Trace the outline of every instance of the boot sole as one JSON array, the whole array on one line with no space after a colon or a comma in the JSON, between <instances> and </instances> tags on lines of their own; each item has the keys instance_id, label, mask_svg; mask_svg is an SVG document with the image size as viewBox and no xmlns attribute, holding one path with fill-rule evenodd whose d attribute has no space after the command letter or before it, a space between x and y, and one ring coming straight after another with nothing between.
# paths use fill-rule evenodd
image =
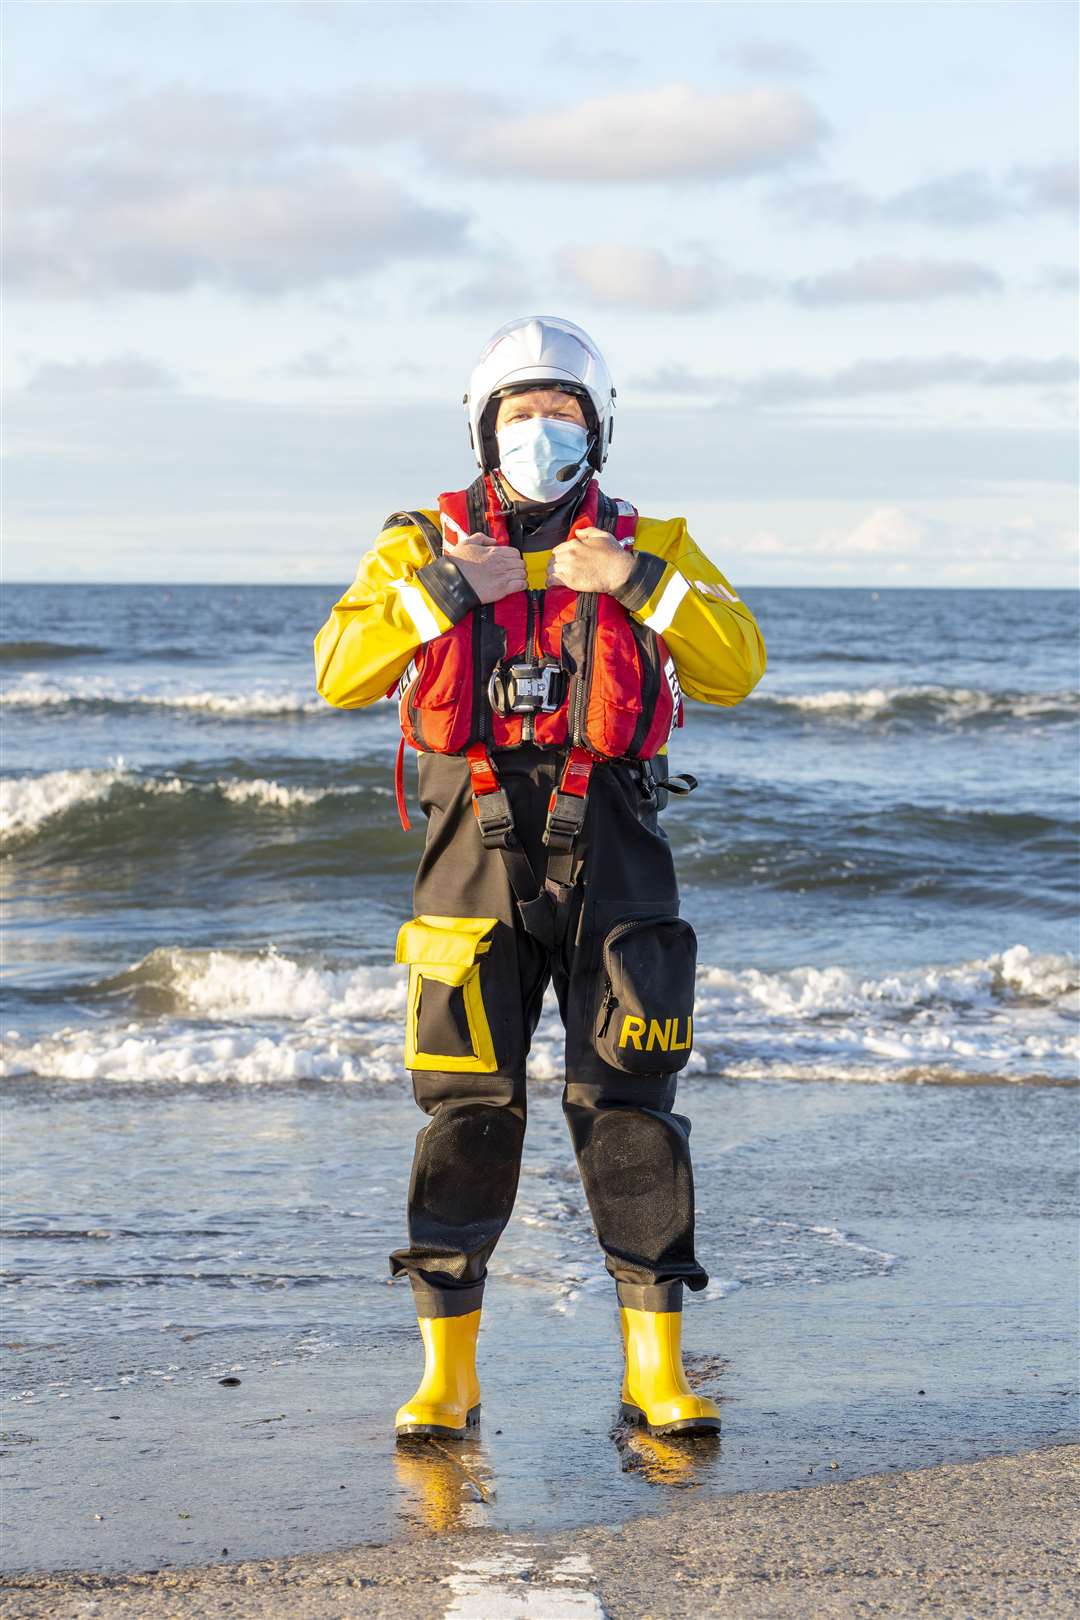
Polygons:
<instances>
[{"instance_id":1,"label":"boot sole","mask_svg":"<svg viewBox=\"0 0 1080 1620\"><path fill-rule=\"evenodd\" d=\"M456 1439L463 1439L469 1429L478 1425L480 1416L480 1405L478 1404L467 1412L465 1426L461 1428L429 1424L404 1424L396 1427L395 1432L396 1437L420 1436L429 1436Z\"/></svg>"},{"instance_id":2,"label":"boot sole","mask_svg":"<svg viewBox=\"0 0 1080 1620\"><path fill-rule=\"evenodd\" d=\"M642 1409L622 1401L620 1408L622 1416L651 1434L659 1436L675 1433L719 1433L721 1429L721 1419L706 1416L678 1420L668 1423L654 1424L650 1422Z\"/></svg>"}]
</instances>

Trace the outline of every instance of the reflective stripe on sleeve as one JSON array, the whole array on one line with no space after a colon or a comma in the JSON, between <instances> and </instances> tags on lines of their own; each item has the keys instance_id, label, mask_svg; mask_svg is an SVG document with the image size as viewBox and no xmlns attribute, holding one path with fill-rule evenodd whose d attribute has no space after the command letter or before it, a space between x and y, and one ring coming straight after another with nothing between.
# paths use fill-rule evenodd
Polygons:
<instances>
[{"instance_id":1,"label":"reflective stripe on sleeve","mask_svg":"<svg viewBox=\"0 0 1080 1620\"><path fill-rule=\"evenodd\" d=\"M656 605L650 614L641 616L642 622L656 633L661 634L667 630L683 598L691 588L689 581L676 569L664 588Z\"/></svg>"},{"instance_id":2,"label":"reflective stripe on sleeve","mask_svg":"<svg viewBox=\"0 0 1080 1620\"><path fill-rule=\"evenodd\" d=\"M396 589L406 612L423 642L433 639L442 633L442 629L430 607L421 589L402 578L391 582L392 588Z\"/></svg>"}]
</instances>

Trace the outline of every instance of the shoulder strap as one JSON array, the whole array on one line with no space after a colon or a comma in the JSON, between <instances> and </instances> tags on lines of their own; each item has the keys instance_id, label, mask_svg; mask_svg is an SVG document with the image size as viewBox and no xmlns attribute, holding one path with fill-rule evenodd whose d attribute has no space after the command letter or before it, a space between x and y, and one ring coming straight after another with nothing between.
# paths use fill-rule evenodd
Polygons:
<instances>
[{"instance_id":1,"label":"shoulder strap","mask_svg":"<svg viewBox=\"0 0 1080 1620\"><path fill-rule=\"evenodd\" d=\"M610 497L600 490L599 494L596 521L596 527L614 534L619 515L617 503Z\"/></svg>"},{"instance_id":2,"label":"shoulder strap","mask_svg":"<svg viewBox=\"0 0 1080 1620\"><path fill-rule=\"evenodd\" d=\"M421 511L400 511L392 513L384 522L383 529L401 525L411 525L418 528L428 543L434 557L442 556L443 540L440 529Z\"/></svg>"}]
</instances>

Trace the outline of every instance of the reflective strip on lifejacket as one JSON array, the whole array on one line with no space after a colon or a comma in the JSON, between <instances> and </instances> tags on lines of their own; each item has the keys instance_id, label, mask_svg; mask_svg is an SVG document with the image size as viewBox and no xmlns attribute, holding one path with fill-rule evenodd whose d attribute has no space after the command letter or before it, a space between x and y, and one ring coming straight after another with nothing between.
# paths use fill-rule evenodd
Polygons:
<instances>
[{"instance_id":1,"label":"reflective strip on lifejacket","mask_svg":"<svg viewBox=\"0 0 1080 1620\"><path fill-rule=\"evenodd\" d=\"M467 531L448 513L442 510L440 517L444 539L452 545L458 543L459 540L468 540Z\"/></svg>"},{"instance_id":2,"label":"reflective strip on lifejacket","mask_svg":"<svg viewBox=\"0 0 1080 1620\"><path fill-rule=\"evenodd\" d=\"M406 579L402 578L391 582L391 588L397 590L402 605L422 642L427 642L442 634L445 626L440 625L421 588Z\"/></svg>"},{"instance_id":3,"label":"reflective strip on lifejacket","mask_svg":"<svg viewBox=\"0 0 1080 1620\"><path fill-rule=\"evenodd\" d=\"M641 621L656 634L663 634L668 628L681 602L691 588L690 582L678 571L674 569L654 608L647 614L640 614Z\"/></svg>"}]
</instances>

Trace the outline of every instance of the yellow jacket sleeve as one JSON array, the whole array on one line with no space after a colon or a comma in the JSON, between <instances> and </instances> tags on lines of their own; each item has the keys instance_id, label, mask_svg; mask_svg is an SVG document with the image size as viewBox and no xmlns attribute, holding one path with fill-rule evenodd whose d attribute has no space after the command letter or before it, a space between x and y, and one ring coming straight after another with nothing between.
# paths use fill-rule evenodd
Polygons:
<instances>
[{"instance_id":1,"label":"yellow jacket sleeve","mask_svg":"<svg viewBox=\"0 0 1080 1620\"><path fill-rule=\"evenodd\" d=\"M377 701L399 679L421 645L447 630L478 603L476 594L450 559L435 559L421 530L411 523L395 523L382 531L374 546L362 559L354 582L335 605L313 641L317 691L334 707L358 707ZM424 513L437 524L439 513Z\"/></svg>"},{"instance_id":2,"label":"yellow jacket sleeve","mask_svg":"<svg viewBox=\"0 0 1080 1620\"><path fill-rule=\"evenodd\" d=\"M743 699L761 679L767 665L764 642L755 617L717 567L700 550L689 535L684 518L664 520L638 518L633 572L616 596L635 618L663 636L676 665L681 686L689 696L714 705L733 706Z\"/></svg>"}]
</instances>

